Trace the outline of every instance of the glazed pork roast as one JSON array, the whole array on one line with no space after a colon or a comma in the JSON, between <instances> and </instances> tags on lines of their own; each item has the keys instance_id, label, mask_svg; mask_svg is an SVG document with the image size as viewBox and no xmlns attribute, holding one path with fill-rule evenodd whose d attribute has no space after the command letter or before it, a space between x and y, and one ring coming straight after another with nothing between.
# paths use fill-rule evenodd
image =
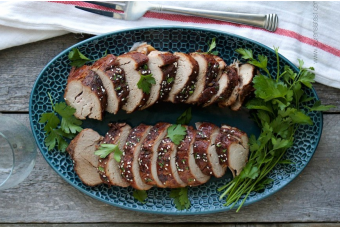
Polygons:
<instances>
[{"instance_id":1,"label":"glazed pork roast","mask_svg":"<svg viewBox=\"0 0 340 230\"><path fill-rule=\"evenodd\" d=\"M129 113L147 108L160 101L165 101L175 103L184 103L198 105L205 107L216 103L220 107L229 107L233 110L239 110L254 90L252 81L254 76L260 72L255 66L248 64L241 64L237 61L228 66L221 57L206 53L198 52L187 54L179 52L172 53L158 50L146 43L142 43L141 45L134 47L133 51L117 56L110 54L98 60L91 66L84 66L77 69L73 68L69 75L64 97L67 103L76 109L75 116L80 119L93 118L101 121L104 111L115 114L121 109ZM146 92L137 85L143 75L152 77L156 82L150 86L150 92Z\"/></svg>"},{"instance_id":2,"label":"glazed pork roast","mask_svg":"<svg viewBox=\"0 0 340 230\"><path fill-rule=\"evenodd\" d=\"M181 142L176 144L167 136L170 124L161 122L153 126L142 124L134 128L124 123L109 124L110 128L104 138L91 129L84 129L72 140L67 150L74 162L74 168L81 181L88 186L95 186L103 183L123 187L131 186L139 190L147 190L153 187L168 188L178 188L188 186L197 186L206 183L213 175L217 178L223 177L228 167L234 176L239 174L247 162L249 151L247 134L236 128L227 125L217 126L208 122L196 123L196 129L190 126L184 126L187 134ZM94 154L101 144L115 144L123 152L119 162L114 158L114 152L102 158Z\"/></svg>"}]
</instances>

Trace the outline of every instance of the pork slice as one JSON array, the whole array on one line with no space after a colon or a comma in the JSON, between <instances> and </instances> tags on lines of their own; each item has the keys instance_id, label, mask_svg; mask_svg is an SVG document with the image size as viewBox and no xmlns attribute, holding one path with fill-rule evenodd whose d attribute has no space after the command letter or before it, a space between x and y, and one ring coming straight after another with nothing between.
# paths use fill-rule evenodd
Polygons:
<instances>
[{"instance_id":1,"label":"pork slice","mask_svg":"<svg viewBox=\"0 0 340 230\"><path fill-rule=\"evenodd\" d=\"M114 153L110 153L109 155L104 158L99 158L99 171L101 178L103 182L110 185L114 185L122 187L128 187L130 184L122 177L120 167L120 162L117 162L114 158ZM110 129L109 129L101 143L106 144L111 144L118 145L118 148L122 151L124 151L124 146L126 142L127 137L132 127L124 123L110 123L109 125Z\"/></svg>"},{"instance_id":2,"label":"pork slice","mask_svg":"<svg viewBox=\"0 0 340 230\"><path fill-rule=\"evenodd\" d=\"M163 138L167 135L167 128L171 125L167 123L160 122L153 126L142 144L141 150L138 159L140 172L140 176L145 183L149 185L160 187L164 187L163 183L159 180L157 172L157 166L158 151L158 147Z\"/></svg>"},{"instance_id":3,"label":"pork slice","mask_svg":"<svg viewBox=\"0 0 340 230\"><path fill-rule=\"evenodd\" d=\"M135 51L134 51L118 56L116 60L119 67L123 69L125 73L126 83L127 81L127 87L129 91L129 95L127 98L127 102L123 105L122 109L126 111L127 113L131 113L136 110L141 108L148 101L150 94L143 92L141 88L140 90L137 85L140 79L141 79L141 75L148 75L152 73L148 68L147 63L149 59L146 55Z\"/></svg>"},{"instance_id":4,"label":"pork slice","mask_svg":"<svg viewBox=\"0 0 340 230\"><path fill-rule=\"evenodd\" d=\"M70 143L66 150L70 155L73 160L74 168L75 172L83 183L88 186L95 186L103 183L98 172L98 157L94 153L97 147L101 141L103 137L98 134L98 133L91 129L83 129Z\"/></svg>"},{"instance_id":5,"label":"pork slice","mask_svg":"<svg viewBox=\"0 0 340 230\"><path fill-rule=\"evenodd\" d=\"M196 138L194 146L194 150L196 162L202 172L207 175L213 175L217 177L221 177L224 173L219 163L218 156L216 152L215 145L215 140L220 131L219 127L211 123L205 122L199 122L195 124L198 131L197 132Z\"/></svg>"},{"instance_id":6,"label":"pork slice","mask_svg":"<svg viewBox=\"0 0 340 230\"><path fill-rule=\"evenodd\" d=\"M168 97L163 100L168 101L174 103L185 102L188 98L194 92L196 85L197 78L199 73L199 67L197 62L194 58L189 55L184 53L177 52L173 54L178 58L177 63L177 71L175 76L173 85L169 93Z\"/></svg>"},{"instance_id":7,"label":"pork slice","mask_svg":"<svg viewBox=\"0 0 340 230\"><path fill-rule=\"evenodd\" d=\"M231 105L231 109L235 111L239 110L242 106L247 97L253 93L255 89L254 90L253 83L253 78L259 73L258 69L254 66L250 64L247 63L245 64L240 65L239 70L239 76L241 80L239 92L239 94L234 104Z\"/></svg>"},{"instance_id":8,"label":"pork slice","mask_svg":"<svg viewBox=\"0 0 340 230\"><path fill-rule=\"evenodd\" d=\"M218 66L219 66L213 55L208 54L204 53L196 53L198 52L189 54L198 62L199 68L199 73L197 79L195 90L193 92L189 97L186 102L190 104L203 104L211 99L212 95L216 94L217 90L216 81L219 71ZM209 91L205 90L209 88Z\"/></svg>"},{"instance_id":9,"label":"pork slice","mask_svg":"<svg viewBox=\"0 0 340 230\"><path fill-rule=\"evenodd\" d=\"M104 111L107 105L107 94L102 82L99 76L95 72L91 70L89 66L84 66L77 69L72 68L68 78L67 83L65 90L64 97L66 103L70 106L76 109L74 116L79 119L85 119L88 117L93 119L102 120Z\"/></svg>"},{"instance_id":10,"label":"pork slice","mask_svg":"<svg viewBox=\"0 0 340 230\"><path fill-rule=\"evenodd\" d=\"M140 109L145 109L149 107L155 103L159 100L168 97L169 93L174 82L174 78L176 74L177 66L177 57L172 54L168 52L153 51L148 54L149 61L148 62L148 66L151 72L153 77L155 78L156 84L152 85L150 92L150 96L146 104Z\"/></svg>"},{"instance_id":11,"label":"pork slice","mask_svg":"<svg viewBox=\"0 0 340 230\"><path fill-rule=\"evenodd\" d=\"M208 85L206 89L203 90L202 95L199 100L197 104L203 104L203 107L207 106L213 103L214 102L214 98L218 97L217 95L221 92L220 88L222 88L226 86L222 84L225 83L225 79L221 79L222 76L225 68L226 68L226 64L223 60L223 59L218 56L213 56L217 63L217 77Z\"/></svg>"},{"instance_id":12,"label":"pork slice","mask_svg":"<svg viewBox=\"0 0 340 230\"><path fill-rule=\"evenodd\" d=\"M177 170L176 161L177 148L176 144L172 142L172 140L168 137L163 138L163 139L158 147L158 155L156 164L158 176L159 179L166 188L175 188L184 187L187 185L180 178Z\"/></svg>"},{"instance_id":13,"label":"pork slice","mask_svg":"<svg viewBox=\"0 0 340 230\"><path fill-rule=\"evenodd\" d=\"M227 151L228 166L234 175L239 175L241 171L244 167L246 164L248 160L249 150L249 141L248 137L246 133L234 127L231 127L227 125L222 125L221 127L221 131L224 135L224 140L235 139L239 142L236 144L230 145Z\"/></svg>"},{"instance_id":14,"label":"pork slice","mask_svg":"<svg viewBox=\"0 0 340 230\"><path fill-rule=\"evenodd\" d=\"M103 83L104 88L106 89L107 95L107 105L106 110L107 112L116 114L122 107L126 102L129 94L128 86L126 82L125 73L123 69L118 67L116 61L115 63L116 58L113 54L109 54L102 58L97 61L92 65L91 69L97 73Z\"/></svg>"},{"instance_id":15,"label":"pork slice","mask_svg":"<svg viewBox=\"0 0 340 230\"><path fill-rule=\"evenodd\" d=\"M202 184L209 180L210 177L203 174L198 167L195 161L193 153L193 145L195 141L196 131L193 127L189 126L185 126L187 134L183 140L177 148L177 153L175 162L179 176L182 181L189 186L197 186Z\"/></svg>"},{"instance_id":16,"label":"pork slice","mask_svg":"<svg viewBox=\"0 0 340 230\"><path fill-rule=\"evenodd\" d=\"M235 150L240 149L240 147L244 148L240 144L239 140L229 135L229 136L224 132L220 132L217 137L215 141L216 151L218 156L219 162L219 163L224 171L225 172L229 165L228 166L229 160L228 156L229 158L230 153L235 152ZM232 168L231 170L233 175L235 176L235 172Z\"/></svg>"},{"instance_id":17,"label":"pork slice","mask_svg":"<svg viewBox=\"0 0 340 230\"><path fill-rule=\"evenodd\" d=\"M130 130L129 134L126 140L123 156L121 160L121 169L122 175L130 184L134 188L138 190L149 190L152 186L145 183L140 175L140 171L138 158L141 150L141 146L149 132L152 127L144 124L140 124L140 125Z\"/></svg>"},{"instance_id":18,"label":"pork slice","mask_svg":"<svg viewBox=\"0 0 340 230\"><path fill-rule=\"evenodd\" d=\"M223 102L230 98L236 86L237 88L239 81L239 79L237 69L233 66L227 66L223 72L221 76L218 81L219 86L218 90L216 94L212 96L211 100L208 100L204 105L204 107L208 106L216 102ZM234 96L229 103L233 103L232 100L237 100ZM238 89L234 93L234 95L237 95Z\"/></svg>"}]
</instances>

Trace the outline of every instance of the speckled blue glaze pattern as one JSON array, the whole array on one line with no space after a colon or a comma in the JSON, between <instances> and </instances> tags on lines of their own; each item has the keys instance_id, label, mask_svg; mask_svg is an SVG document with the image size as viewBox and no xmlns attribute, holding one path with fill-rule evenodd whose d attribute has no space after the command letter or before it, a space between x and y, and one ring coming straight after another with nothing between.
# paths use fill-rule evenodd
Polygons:
<instances>
[{"instance_id":1,"label":"speckled blue glaze pattern","mask_svg":"<svg viewBox=\"0 0 340 230\"><path fill-rule=\"evenodd\" d=\"M171 52L192 52L200 49L207 50L207 43L215 36L218 45L216 49L228 65L241 56L233 51L240 47L253 49L255 55L262 54L268 56L268 68L272 74L276 76L276 58L273 50L261 44L242 37L218 31L213 31L199 28L177 27L158 27L122 31L95 37L79 43L65 50L56 57L42 70L35 83L31 93L29 110L31 127L38 146L43 156L53 169L66 181L84 193L103 202L119 207L137 211L161 214L173 214L177 215L194 214L205 214L230 210L230 208L223 205L225 201L218 198L222 194L216 190L231 179L230 171L221 179L212 178L208 183L197 187L189 188L188 194L192 205L189 210L177 211L172 200L168 195L171 190L154 188L148 191L148 198L144 204L135 200L132 195L133 189L102 185L94 187L89 187L83 184L73 170L72 160L67 153L62 153L55 150L49 151L44 144L45 135L42 124L38 122L42 113L52 110L47 93L49 91L54 101L63 101L64 90L70 69L68 54L71 49L76 47L89 58L93 60L101 57L105 51L117 55L127 52L135 42L144 41L149 43L159 50L167 50ZM314 126L300 126L295 136L294 145L287 153L285 158L292 160L296 164L286 165L278 165L269 176L275 181L260 192L254 192L247 198L246 205L256 202L278 191L294 179L305 167L314 154L321 136L322 124L322 112L313 112L309 114L314 122ZM94 128L103 135L107 129L107 123L111 121L125 121L134 126L141 122L153 124L159 121L175 122L177 117L187 108L183 105L175 106L167 104L152 107L147 111L141 111L128 115L121 111L118 115L106 115L103 122L88 120L84 121L84 127ZM258 133L260 129L251 120L245 110L237 112L212 106L208 109L194 108L193 112L194 116L191 125L196 121L208 121L220 124L226 122L244 130L249 134ZM305 88L305 94L316 99L307 103L312 105L318 98L314 89ZM288 65L296 71L298 71L296 67L282 56L280 66Z\"/></svg>"}]
</instances>

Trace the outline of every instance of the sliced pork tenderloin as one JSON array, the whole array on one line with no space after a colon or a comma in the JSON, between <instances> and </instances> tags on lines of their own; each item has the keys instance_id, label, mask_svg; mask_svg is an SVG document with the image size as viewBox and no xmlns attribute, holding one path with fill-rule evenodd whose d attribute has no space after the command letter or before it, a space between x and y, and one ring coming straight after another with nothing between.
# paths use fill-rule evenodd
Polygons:
<instances>
[{"instance_id":1,"label":"sliced pork tenderloin","mask_svg":"<svg viewBox=\"0 0 340 230\"><path fill-rule=\"evenodd\" d=\"M99 171L102 181L107 184L112 185L123 187L128 187L130 184L122 177L120 167L120 162L117 162L114 157L114 153L110 153L109 155L104 158L99 158ZM118 148L122 151L124 151L124 147L126 142L127 137L131 129L131 127L125 123L110 123L109 125L110 129L109 129L101 143L106 144L111 144L118 145Z\"/></svg>"},{"instance_id":2,"label":"sliced pork tenderloin","mask_svg":"<svg viewBox=\"0 0 340 230\"><path fill-rule=\"evenodd\" d=\"M177 65L177 71L176 75L174 79L174 83L167 98L164 100L174 103L185 102L188 98L194 92L196 85L197 78L199 73L199 67L197 62L194 58L189 55L184 53L177 52L173 54L178 58Z\"/></svg>"},{"instance_id":3,"label":"sliced pork tenderloin","mask_svg":"<svg viewBox=\"0 0 340 230\"><path fill-rule=\"evenodd\" d=\"M113 54L109 54L102 58L97 61L92 65L91 69L97 73L103 83L104 88L106 89L107 95L107 105L106 110L107 112L116 114L122 107L127 101L127 98L129 94L128 86L126 82L125 72L122 68L118 67L116 61L115 63L116 58Z\"/></svg>"},{"instance_id":4,"label":"sliced pork tenderloin","mask_svg":"<svg viewBox=\"0 0 340 230\"><path fill-rule=\"evenodd\" d=\"M210 176L204 175L196 164L193 151L193 147L195 140L196 135L196 131L193 127L189 126L185 126L186 130L186 135L182 142L178 145L177 150L176 160L175 162L179 176L182 181L189 186L197 186L202 184L206 182L210 179Z\"/></svg>"},{"instance_id":5,"label":"sliced pork tenderloin","mask_svg":"<svg viewBox=\"0 0 340 230\"><path fill-rule=\"evenodd\" d=\"M149 132L147 136L142 144L140 153L138 159L140 172L140 176L144 182L149 185L160 187L165 187L163 183L159 180L157 170L158 147L163 139L167 134L167 129L171 124L161 122L154 125Z\"/></svg>"},{"instance_id":6,"label":"sliced pork tenderloin","mask_svg":"<svg viewBox=\"0 0 340 230\"><path fill-rule=\"evenodd\" d=\"M138 158L141 150L141 146L149 132L152 127L144 124L140 124L140 125L130 130L129 134L126 140L123 156L121 160L121 165L120 170L121 168L122 175L130 184L134 188L138 190L148 190L153 186L146 184L143 180L140 175L140 171Z\"/></svg>"},{"instance_id":7,"label":"sliced pork tenderloin","mask_svg":"<svg viewBox=\"0 0 340 230\"><path fill-rule=\"evenodd\" d=\"M208 106L216 102L225 101L230 98L236 86L237 88L239 81L239 79L237 69L233 66L227 66L224 71L223 71L221 76L218 81L219 88L216 94L212 96L212 98L204 104L203 108L204 107ZM234 100L236 99L231 99Z\"/></svg>"},{"instance_id":8,"label":"sliced pork tenderloin","mask_svg":"<svg viewBox=\"0 0 340 230\"><path fill-rule=\"evenodd\" d=\"M231 76L233 76L235 80L236 78L237 75L237 81L232 89L232 87L228 88L229 90L227 90L225 95L221 95L218 100L218 103L219 107L228 107L234 104L236 101L238 97L240 90L241 80L239 76L239 64L238 62L234 62L233 64L227 67L227 72L228 70L230 74L228 74L229 79L229 81ZM229 97L226 96L230 93L229 89L230 90L232 90Z\"/></svg>"},{"instance_id":9,"label":"sliced pork tenderloin","mask_svg":"<svg viewBox=\"0 0 340 230\"><path fill-rule=\"evenodd\" d=\"M245 64L241 64L239 68L239 74L240 80L239 93L237 99L235 103L231 105L231 109L235 111L239 110L242 106L247 97L253 93L254 91L253 82L252 82L255 75L259 74L259 70L253 65L247 63Z\"/></svg>"},{"instance_id":10,"label":"sliced pork tenderloin","mask_svg":"<svg viewBox=\"0 0 340 230\"><path fill-rule=\"evenodd\" d=\"M216 152L215 145L215 140L221 129L212 123L204 122L201 123L199 122L194 125L196 125L197 132L196 139L194 145L194 150L196 162L199 167L204 174L209 175L214 175L215 177L219 177L223 176L223 171L221 165L220 167L218 156Z\"/></svg>"},{"instance_id":11,"label":"sliced pork tenderloin","mask_svg":"<svg viewBox=\"0 0 340 230\"><path fill-rule=\"evenodd\" d=\"M103 137L101 136L95 131L91 129L83 129L70 143L66 150L70 155L73 160L74 168L75 172L83 183L88 186L95 186L103 183L98 171L98 157L94 153L98 145L102 141Z\"/></svg>"},{"instance_id":12,"label":"sliced pork tenderloin","mask_svg":"<svg viewBox=\"0 0 340 230\"><path fill-rule=\"evenodd\" d=\"M123 69L125 73L125 76L129 93L126 104L123 105L122 109L126 111L127 113L131 113L136 110L139 109L145 105L149 98L150 94L143 92L143 90L138 88L137 84L140 80L142 75L148 75L152 72L148 69L147 64L149 59L146 55L139 52L134 51L118 56L116 60L119 67Z\"/></svg>"},{"instance_id":13,"label":"sliced pork tenderloin","mask_svg":"<svg viewBox=\"0 0 340 230\"><path fill-rule=\"evenodd\" d=\"M177 148L176 144L172 142L172 140L168 137L163 138L163 139L158 147L158 155L156 164L158 176L159 180L163 183L164 187L169 188L176 188L185 187L187 183L185 183L181 180L177 170L176 161Z\"/></svg>"},{"instance_id":14,"label":"sliced pork tenderloin","mask_svg":"<svg viewBox=\"0 0 340 230\"><path fill-rule=\"evenodd\" d=\"M190 54L197 62L199 66L199 73L197 78L195 90L193 92L189 97L186 102L186 103L191 104L202 104L206 102L211 99L211 98L210 94L215 95L213 94L217 92L214 85L216 81L219 71L218 67L220 67L218 63L215 59L213 55L204 53L200 53L196 52L197 53L192 53ZM208 87L212 87L214 88L216 92L209 93L212 90L208 91L209 95L205 94L208 92L203 93Z\"/></svg>"},{"instance_id":15,"label":"sliced pork tenderloin","mask_svg":"<svg viewBox=\"0 0 340 230\"><path fill-rule=\"evenodd\" d=\"M103 112L105 111L107 104L107 93L100 78L90 67L85 65L79 68L72 68L68 77L67 83L64 95L65 102L70 106L76 109L74 116L79 119L85 119L88 117L93 119L102 120L103 116Z\"/></svg>"},{"instance_id":16,"label":"sliced pork tenderloin","mask_svg":"<svg viewBox=\"0 0 340 230\"><path fill-rule=\"evenodd\" d=\"M172 54L168 52L153 51L148 54L149 60L147 64L157 84L152 85L150 92L150 96L145 105L140 109L145 109L149 107L158 101L164 98L168 97L170 91L173 84L176 73L177 67L177 57Z\"/></svg>"},{"instance_id":17,"label":"sliced pork tenderloin","mask_svg":"<svg viewBox=\"0 0 340 230\"><path fill-rule=\"evenodd\" d=\"M239 175L242 170L246 164L248 160L249 150L249 141L248 137L246 133L234 127L231 127L226 125L222 125L221 128L221 132L223 135L221 143L223 145L228 143L230 142L234 143L232 145L230 144L228 148L226 146L227 158L228 166L232 172L234 176ZM239 141L236 145L235 140ZM215 144L218 145L218 142Z\"/></svg>"},{"instance_id":18,"label":"sliced pork tenderloin","mask_svg":"<svg viewBox=\"0 0 340 230\"><path fill-rule=\"evenodd\" d=\"M205 104L210 104L213 99L219 92L219 88L224 86L222 85L220 85L220 79L226 66L226 64L223 60L223 59L217 56L213 56L217 63L218 72L217 73L217 77L212 80L207 87L203 90L202 95L199 99L198 103L196 103L200 105L202 104L207 105Z\"/></svg>"}]
</instances>

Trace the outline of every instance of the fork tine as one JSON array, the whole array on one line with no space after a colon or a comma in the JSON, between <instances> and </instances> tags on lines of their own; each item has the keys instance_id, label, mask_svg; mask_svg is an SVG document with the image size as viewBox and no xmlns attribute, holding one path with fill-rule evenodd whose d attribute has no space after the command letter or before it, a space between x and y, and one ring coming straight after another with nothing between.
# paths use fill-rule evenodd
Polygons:
<instances>
[{"instance_id":1,"label":"fork tine","mask_svg":"<svg viewBox=\"0 0 340 230\"><path fill-rule=\"evenodd\" d=\"M83 7L75 6L75 8L83 10L89 12L105 16L110 17L112 17L116 19L124 19L124 14L120 13L111 12L88 8Z\"/></svg>"},{"instance_id":2,"label":"fork tine","mask_svg":"<svg viewBox=\"0 0 340 230\"><path fill-rule=\"evenodd\" d=\"M122 2L118 2L114 1L110 2L106 2L90 1L86 1L84 2L90 3L96 5L102 6L114 9L122 11L124 11L126 6L126 3Z\"/></svg>"}]
</instances>

